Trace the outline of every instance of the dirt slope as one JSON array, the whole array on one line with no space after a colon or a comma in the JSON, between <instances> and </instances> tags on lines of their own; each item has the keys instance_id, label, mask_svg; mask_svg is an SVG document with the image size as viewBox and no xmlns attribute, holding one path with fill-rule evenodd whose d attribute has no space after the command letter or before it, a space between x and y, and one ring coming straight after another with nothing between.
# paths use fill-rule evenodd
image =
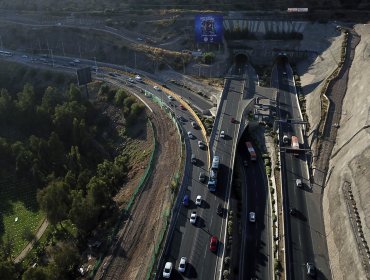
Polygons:
<instances>
[{"instance_id":1,"label":"dirt slope","mask_svg":"<svg viewBox=\"0 0 370 280\"><path fill-rule=\"evenodd\" d=\"M130 216L121 230L118 235L118 239L115 250L103 260L103 264L94 279L121 279L145 279L154 249L155 242L158 238L164 224L164 213L170 211L170 202L172 199L170 188L170 182L173 175L179 168L179 158L181 146L177 131L174 125L167 116L157 105L153 105L150 101L146 100L155 112L152 116L152 120L156 130L158 143L157 147L158 151L155 159L156 163L151 179L135 203ZM103 274L104 263L110 263L107 270Z\"/></svg>"}]
</instances>

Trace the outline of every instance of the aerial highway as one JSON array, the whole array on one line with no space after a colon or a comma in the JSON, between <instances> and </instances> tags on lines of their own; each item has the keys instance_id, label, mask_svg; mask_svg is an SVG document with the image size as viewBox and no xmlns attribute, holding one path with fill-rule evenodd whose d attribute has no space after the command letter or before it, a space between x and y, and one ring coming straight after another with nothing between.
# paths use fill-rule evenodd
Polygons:
<instances>
[{"instance_id":1,"label":"aerial highway","mask_svg":"<svg viewBox=\"0 0 370 280\"><path fill-rule=\"evenodd\" d=\"M284 150L284 143L279 143L283 146L281 156L282 184L283 188L286 229L286 251L287 279L303 279L307 277L307 263L312 263L316 268L317 279L331 279L327 248L323 221L321 209L322 190L311 185L308 171L307 160L305 155L305 151L301 151L297 157ZM297 97L295 91L293 81L293 73L286 60L282 60L277 63L273 71L273 84L278 90L280 117L291 121L280 123L280 138L284 134L290 136L297 136L299 141L299 148L304 149L304 140L302 125L293 123L302 121ZM297 179L301 179L302 185L298 186Z\"/></svg>"}]
</instances>

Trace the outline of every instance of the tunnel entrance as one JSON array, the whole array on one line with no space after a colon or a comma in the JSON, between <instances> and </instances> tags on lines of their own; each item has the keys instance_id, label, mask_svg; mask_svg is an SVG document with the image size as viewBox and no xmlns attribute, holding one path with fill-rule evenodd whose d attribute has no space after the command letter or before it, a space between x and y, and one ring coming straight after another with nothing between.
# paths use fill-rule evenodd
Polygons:
<instances>
[{"instance_id":1,"label":"tunnel entrance","mask_svg":"<svg viewBox=\"0 0 370 280\"><path fill-rule=\"evenodd\" d=\"M289 62L289 60L286 54L280 54L276 57L275 61L277 64L281 64L284 65L284 64Z\"/></svg>"},{"instance_id":2,"label":"tunnel entrance","mask_svg":"<svg viewBox=\"0 0 370 280\"><path fill-rule=\"evenodd\" d=\"M235 64L240 65L246 64L248 61L248 59L247 55L239 53L240 54L237 54L234 58L234 60Z\"/></svg>"}]
</instances>

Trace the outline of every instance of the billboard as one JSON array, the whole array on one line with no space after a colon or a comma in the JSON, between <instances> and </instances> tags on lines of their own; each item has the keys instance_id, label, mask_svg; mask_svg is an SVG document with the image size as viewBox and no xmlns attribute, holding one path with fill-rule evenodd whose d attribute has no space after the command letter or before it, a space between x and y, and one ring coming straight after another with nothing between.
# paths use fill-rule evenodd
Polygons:
<instances>
[{"instance_id":1,"label":"billboard","mask_svg":"<svg viewBox=\"0 0 370 280\"><path fill-rule=\"evenodd\" d=\"M195 16L195 37L197 43L221 43L223 35L223 15L214 15L208 14L210 15L199 15Z\"/></svg>"},{"instance_id":2,"label":"billboard","mask_svg":"<svg viewBox=\"0 0 370 280\"><path fill-rule=\"evenodd\" d=\"M84 67L86 68L81 68L77 70L77 74L78 84L79 86L88 84L89 83L92 81L91 76L91 71L90 67Z\"/></svg>"}]
</instances>

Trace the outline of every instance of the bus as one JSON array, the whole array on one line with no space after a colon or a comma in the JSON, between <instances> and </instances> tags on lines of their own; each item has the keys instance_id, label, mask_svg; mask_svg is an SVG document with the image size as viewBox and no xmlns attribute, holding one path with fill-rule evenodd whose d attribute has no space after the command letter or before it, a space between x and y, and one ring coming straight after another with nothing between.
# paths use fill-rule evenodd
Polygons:
<instances>
[{"instance_id":1,"label":"bus","mask_svg":"<svg viewBox=\"0 0 370 280\"><path fill-rule=\"evenodd\" d=\"M257 157L256 158L256 153L253 147L251 142L245 142L245 144L248 150L250 157L252 161L256 161Z\"/></svg>"}]
</instances>

